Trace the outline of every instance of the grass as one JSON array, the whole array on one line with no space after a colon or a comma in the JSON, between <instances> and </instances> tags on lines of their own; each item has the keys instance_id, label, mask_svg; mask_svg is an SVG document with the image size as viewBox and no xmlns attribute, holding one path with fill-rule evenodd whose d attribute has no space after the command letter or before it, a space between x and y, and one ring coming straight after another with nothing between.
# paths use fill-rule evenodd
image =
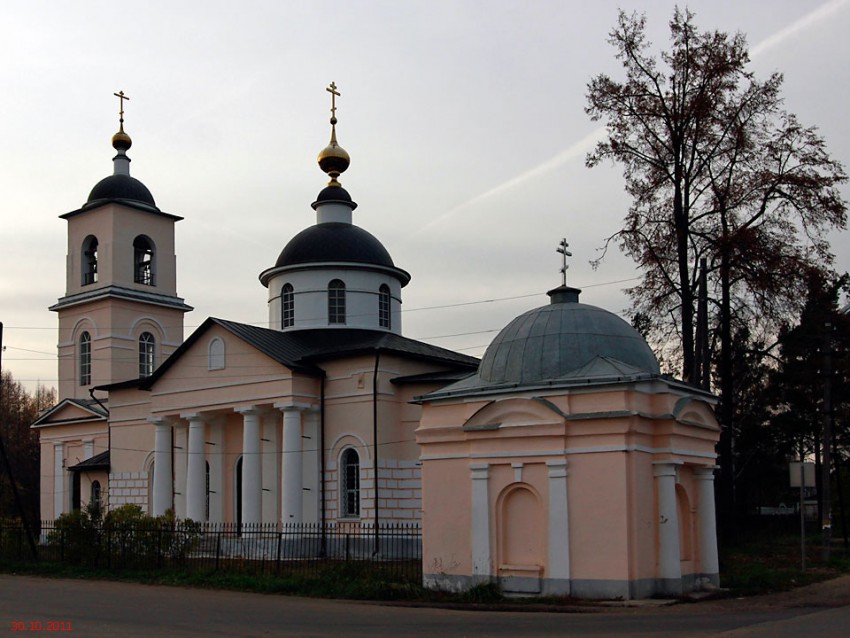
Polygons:
<instances>
[{"instance_id":1,"label":"grass","mask_svg":"<svg viewBox=\"0 0 850 638\"><path fill-rule=\"evenodd\" d=\"M318 597L366 600L424 602L478 606L526 606L530 603L543 603L558 606L577 602L567 599L506 599L497 584L483 584L457 594L427 590L417 580L406 579L375 564L366 562L334 563L316 571L276 575L230 571L128 570L118 571L46 562L0 565L0 571L11 573L27 573L54 577L106 579L156 584ZM835 543L829 564L820 563L820 545L810 543L807 554L808 570L801 572L799 536L792 534L780 534L762 531L744 537L733 545L721 546L721 586L735 596L749 596L789 590L850 572L850 553L839 543Z\"/></svg>"},{"instance_id":2,"label":"grass","mask_svg":"<svg viewBox=\"0 0 850 638\"><path fill-rule=\"evenodd\" d=\"M403 579L379 569L375 569L367 563L346 563L333 565L314 573L277 575L239 572L209 571L188 572L175 570L112 570L44 562L0 566L0 571L57 577L113 580L175 586L183 586L317 597L338 598L361 600L423 600L429 593L417 582Z\"/></svg>"},{"instance_id":3,"label":"grass","mask_svg":"<svg viewBox=\"0 0 850 638\"><path fill-rule=\"evenodd\" d=\"M809 541L806 554L807 570L801 571L801 552L799 535L793 534L772 534L768 532L751 533L739 542L721 549L721 586L737 596L749 596L784 591L835 577L844 573L850 573L850 553L842 545L834 544L831 553L831 560L826 564L821 561L821 545Z\"/></svg>"}]
</instances>

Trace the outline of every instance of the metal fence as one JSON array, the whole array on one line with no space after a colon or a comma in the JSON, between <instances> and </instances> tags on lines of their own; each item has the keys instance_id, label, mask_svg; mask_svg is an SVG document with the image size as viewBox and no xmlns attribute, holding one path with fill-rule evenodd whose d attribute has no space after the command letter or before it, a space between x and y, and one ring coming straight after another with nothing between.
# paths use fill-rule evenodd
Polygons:
<instances>
[{"instance_id":1,"label":"metal fence","mask_svg":"<svg viewBox=\"0 0 850 638\"><path fill-rule=\"evenodd\" d=\"M0 523L0 564L11 564L35 560L54 563L82 565L112 570L173 569L188 572L241 572L257 574L284 574L315 575L331 566L347 563L367 564L394 578L416 581L421 579L421 530L417 524L383 524L379 526L342 524L301 524L297 525L208 523L147 521L96 526L73 526L54 521L43 521L40 526L34 558L23 526L16 523Z\"/></svg>"}]
</instances>

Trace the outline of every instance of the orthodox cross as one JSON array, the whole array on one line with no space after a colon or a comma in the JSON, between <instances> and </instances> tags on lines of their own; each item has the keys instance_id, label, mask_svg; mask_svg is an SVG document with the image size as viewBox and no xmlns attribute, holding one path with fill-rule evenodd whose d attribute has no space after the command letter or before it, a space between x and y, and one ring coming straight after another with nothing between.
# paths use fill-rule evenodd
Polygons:
<instances>
[{"instance_id":1,"label":"orthodox cross","mask_svg":"<svg viewBox=\"0 0 850 638\"><path fill-rule=\"evenodd\" d=\"M334 81L326 89L332 96L332 106L331 110L332 114L331 123L334 124L336 123L335 111L336 111L335 101L335 97L342 95L338 91Z\"/></svg>"},{"instance_id":2,"label":"orthodox cross","mask_svg":"<svg viewBox=\"0 0 850 638\"><path fill-rule=\"evenodd\" d=\"M120 130L123 131L123 127L124 119L123 117L124 113L123 104L124 100L130 101L130 97L125 96L123 90L113 94L120 99L120 109L119 113L120 121Z\"/></svg>"},{"instance_id":3,"label":"orthodox cross","mask_svg":"<svg viewBox=\"0 0 850 638\"><path fill-rule=\"evenodd\" d=\"M568 267L568 265L566 261L567 257L571 257L572 253L566 249L570 246L569 245L564 237L555 252L562 254L562 266L560 270L562 277L562 285L566 287L566 274Z\"/></svg>"}]
</instances>

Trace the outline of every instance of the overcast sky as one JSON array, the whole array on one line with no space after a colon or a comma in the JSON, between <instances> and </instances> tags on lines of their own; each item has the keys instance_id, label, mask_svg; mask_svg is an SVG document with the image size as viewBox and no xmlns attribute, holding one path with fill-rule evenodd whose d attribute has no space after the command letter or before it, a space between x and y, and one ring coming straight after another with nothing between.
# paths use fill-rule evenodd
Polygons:
<instances>
[{"instance_id":1,"label":"overcast sky","mask_svg":"<svg viewBox=\"0 0 850 638\"><path fill-rule=\"evenodd\" d=\"M131 173L149 187L162 211L185 217L177 226L178 292L196 310L186 316L186 336L209 315L265 326L267 321L266 290L257 280L295 233L316 221L310 204L327 180L315 160L329 139L329 82L338 85L338 138L353 160L341 180L359 206L353 221L381 239L396 263L414 277L404 292L404 335L479 356L499 329L520 312L549 302L544 292L560 283L558 241L566 236L573 253L568 282L584 289L581 300L621 313L628 305L622 290L639 274L627 258L612 254L596 272L589 266L604 238L617 230L628 207L619 166L584 167L584 157L601 131L584 113L586 84L597 73L623 77L607 39L620 7L646 12L650 37L656 47L666 46L673 1L409 0L330 2L177 0L135 2L0 0L0 192L3 198L0 256L0 319L5 325L3 367L28 384L56 385L56 315L46 309L65 293L66 222L57 216L82 206L95 183L112 172L110 137L117 130L118 90L129 95L124 126L133 139ZM762 79L777 70L785 73L785 105L807 125L818 125L834 158L850 164L850 37L850 0L700 0L689 3L700 28L745 32L753 55L751 69ZM839 270L850 270L850 247L846 233L832 238Z\"/></svg>"}]
</instances>

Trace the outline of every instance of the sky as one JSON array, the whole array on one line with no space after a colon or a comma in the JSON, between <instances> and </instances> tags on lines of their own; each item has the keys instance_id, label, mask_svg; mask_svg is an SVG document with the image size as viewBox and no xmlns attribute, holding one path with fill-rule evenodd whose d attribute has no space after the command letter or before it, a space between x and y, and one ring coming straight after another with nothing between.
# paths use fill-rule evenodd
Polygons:
<instances>
[{"instance_id":1,"label":"sky","mask_svg":"<svg viewBox=\"0 0 850 638\"><path fill-rule=\"evenodd\" d=\"M480 357L497 332L519 313L549 302L544 292L560 284L558 242L565 236L572 252L567 282L584 290L581 300L623 314L629 303L623 291L640 275L629 259L614 250L595 271L590 266L605 238L618 230L629 205L619 165L585 168L585 156L603 131L585 113L587 82L600 72L623 78L607 38L621 9L646 13L649 37L658 51L667 45L674 1L487 0L366 0L338 3L273 0L149 0L145 2L0 0L0 233L0 320L5 324L3 367L28 386L57 384L57 317L46 309L65 293L66 223L57 216L81 207L95 183L112 172L110 140L118 125L118 90L126 92L125 129L133 138L131 173L149 188L161 210L186 218L177 225L178 293L196 310L186 315L186 336L209 315L259 325L267 325L267 290L257 281L293 235L316 221L310 204L327 181L315 158L329 140L330 81L339 87L337 138L351 156L351 167L340 179L358 205L353 221L379 238L412 281L403 291L404 335ZM846 117L850 96L850 0L697 0L688 4L700 29L745 33L751 48L751 70L762 80L775 71L783 72L785 106L806 125L818 125L833 158L850 164L850 131ZM850 270L848 233L832 234L837 269Z\"/></svg>"}]
</instances>

